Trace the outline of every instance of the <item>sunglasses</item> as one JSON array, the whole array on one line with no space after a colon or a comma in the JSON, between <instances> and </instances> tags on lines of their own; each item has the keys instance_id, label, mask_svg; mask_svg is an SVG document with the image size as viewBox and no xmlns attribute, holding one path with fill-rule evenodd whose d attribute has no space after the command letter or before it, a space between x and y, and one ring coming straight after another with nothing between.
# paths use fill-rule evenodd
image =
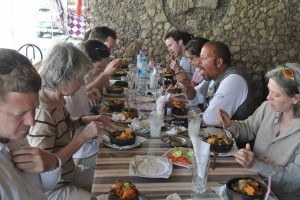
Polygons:
<instances>
[{"instance_id":1,"label":"sunglasses","mask_svg":"<svg viewBox=\"0 0 300 200\"><path fill-rule=\"evenodd\" d=\"M24 56L16 56L14 57L6 55L1 55L0 58L0 74L3 75L9 74L17 65L28 65L32 66L32 65L28 58Z\"/></svg>"},{"instance_id":2,"label":"sunglasses","mask_svg":"<svg viewBox=\"0 0 300 200\"><path fill-rule=\"evenodd\" d=\"M295 79L294 72L290 69L285 66L283 66L283 68L282 73L285 78L294 80L295 82Z\"/></svg>"},{"instance_id":3,"label":"sunglasses","mask_svg":"<svg viewBox=\"0 0 300 200\"><path fill-rule=\"evenodd\" d=\"M298 93L299 91L300 93L299 88L295 79L295 76L293 70L285 66L284 67L283 65L282 74L286 79L291 80L293 81L298 90Z\"/></svg>"}]
</instances>

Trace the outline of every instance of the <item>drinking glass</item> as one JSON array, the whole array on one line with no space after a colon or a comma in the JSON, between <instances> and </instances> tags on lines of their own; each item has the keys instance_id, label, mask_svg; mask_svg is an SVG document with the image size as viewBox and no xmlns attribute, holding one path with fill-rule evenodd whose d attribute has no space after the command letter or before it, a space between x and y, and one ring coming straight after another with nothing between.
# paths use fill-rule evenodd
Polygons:
<instances>
[{"instance_id":1,"label":"drinking glass","mask_svg":"<svg viewBox=\"0 0 300 200\"><path fill-rule=\"evenodd\" d=\"M163 121L163 115L159 114L156 114L158 113L154 111L150 113L150 134L151 138L160 138L161 128Z\"/></svg>"},{"instance_id":2,"label":"drinking glass","mask_svg":"<svg viewBox=\"0 0 300 200\"><path fill-rule=\"evenodd\" d=\"M209 172L210 159L209 155L194 154L193 158L193 162L192 181L192 191L195 193L202 193L206 191L207 182L208 170Z\"/></svg>"},{"instance_id":3,"label":"drinking glass","mask_svg":"<svg viewBox=\"0 0 300 200\"><path fill-rule=\"evenodd\" d=\"M188 123L188 135L191 137L197 137L199 134L201 123L201 119L196 113L192 112L189 116Z\"/></svg>"}]
</instances>

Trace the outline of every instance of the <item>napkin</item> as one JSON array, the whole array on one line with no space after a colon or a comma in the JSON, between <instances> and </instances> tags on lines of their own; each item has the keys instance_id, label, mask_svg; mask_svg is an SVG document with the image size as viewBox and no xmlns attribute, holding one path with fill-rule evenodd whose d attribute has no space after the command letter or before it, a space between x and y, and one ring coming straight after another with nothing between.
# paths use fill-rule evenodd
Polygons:
<instances>
[{"instance_id":1,"label":"napkin","mask_svg":"<svg viewBox=\"0 0 300 200\"><path fill-rule=\"evenodd\" d=\"M159 97L158 98L156 101L156 110L157 114L164 115L164 109L165 105L168 100L170 96L170 93L167 94Z\"/></svg>"},{"instance_id":2,"label":"napkin","mask_svg":"<svg viewBox=\"0 0 300 200\"><path fill-rule=\"evenodd\" d=\"M196 162L199 163L205 163L209 162L210 148L210 144L205 142L201 140L200 139L200 138L195 136L191 136L191 138L194 150ZM206 168L200 168L200 167L196 170L198 170L198 175L203 178L206 174ZM193 162L195 162L194 160Z\"/></svg>"}]
</instances>

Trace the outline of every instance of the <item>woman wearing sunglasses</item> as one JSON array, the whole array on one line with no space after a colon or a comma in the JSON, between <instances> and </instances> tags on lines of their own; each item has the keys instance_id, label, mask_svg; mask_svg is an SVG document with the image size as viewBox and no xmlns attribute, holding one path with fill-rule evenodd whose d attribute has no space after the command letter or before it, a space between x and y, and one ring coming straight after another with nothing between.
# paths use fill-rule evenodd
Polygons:
<instances>
[{"instance_id":1,"label":"woman wearing sunglasses","mask_svg":"<svg viewBox=\"0 0 300 200\"><path fill-rule=\"evenodd\" d=\"M292 63L288 63L282 67L271 70L266 75L269 80L268 86L269 90L269 94L266 101L256 110L254 114L244 121L235 121L230 119L226 112L221 109L218 119L219 124L224 123L226 129L230 131L235 139L241 141L247 141L256 138L252 152L248 143L244 149L240 149L235 155L236 161L246 168L261 175L265 178L271 175L272 181L272 191L281 199L300 199L300 102L300 64Z\"/></svg>"}]
</instances>

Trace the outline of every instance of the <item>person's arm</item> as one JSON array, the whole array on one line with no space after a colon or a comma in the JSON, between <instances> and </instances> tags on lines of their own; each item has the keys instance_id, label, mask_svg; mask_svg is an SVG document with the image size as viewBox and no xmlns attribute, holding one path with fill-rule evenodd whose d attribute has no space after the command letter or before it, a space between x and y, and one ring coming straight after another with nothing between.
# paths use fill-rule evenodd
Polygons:
<instances>
[{"instance_id":1,"label":"person's arm","mask_svg":"<svg viewBox=\"0 0 300 200\"><path fill-rule=\"evenodd\" d=\"M203 118L204 122L208 125L218 125L216 119L220 108L226 111L230 117L230 119L239 107L245 100L247 98L248 90L247 84L246 80L242 77L238 75L232 74L222 81L215 94L211 101L209 103L208 107L205 112L203 116Z\"/></svg>"},{"instance_id":2,"label":"person's arm","mask_svg":"<svg viewBox=\"0 0 300 200\"><path fill-rule=\"evenodd\" d=\"M75 135L74 137L67 145L57 152L54 152L61 160L63 164L69 160L81 147L84 143L100 134L102 134L103 127L100 123L96 122L92 122L86 126L82 131L81 133Z\"/></svg>"},{"instance_id":3,"label":"person's arm","mask_svg":"<svg viewBox=\"0 0 300 200\"><path fill-rule=\"evenodd\" d=\"M59 129L58 127L59 125L61 129L65 129L65 133L61 132L60 137L69 137L71 131L70 127L63 127L68 125L63 121L67 120L56 122L55 117L59 117L58 114L54 116L53 112L46 108L41 107L37 109L36 114L36 124L30 129L30 133L27 138L31 146L37 146L50 152L58 156L63 164L67 162L78 149L80 149L83 144L89 140L97 136L102 133L103 128L102 123L98 122L91 122L83 129L81 133L75 135L70 142L60 149L61 150L56 151L56 142Z\"/></svg>"},{"instance_id":4,"label":"person's arm","mask_svg":"<svg viewBox=\"0 0 300 200\"><path fill-rule=\"evenodd\" d=\"M111 76L115 73L118 67L121 63L121 61L120 59L116 59L112 61L106 66L106 67L103 73L100 74L95 80L91 82L86 84L86 88L88 92L89 91L94 88L98 88L101 91L103 87L105 87L109 85L109 81Z\"/></svg>"},{"instance_id":5,"label":"person's arm","mask_svg":"<svg viewBox=\"0 0 300 200\"><path fill-rule=\"evenodd\" d=\"M110 75L103 72L103 73L98 76L95 80L87 84L86 83L86 87L87 91L91 91L94 88L96 88L101 91L103 87L104 87L109 83Z\"/></svg>"},{"instance_id":6,"label":"person's arm","mask_svg":"<svg viewBox=\"0 0 300 200\"><path fill-rule=\"evenodd\" d=\"M196 92L190 81L188 73L183 70L178 70L175 72L176 76L176 80L184 86L184 90L187 100L191 100L195 98L196 94Z\"/></svg>"}]
</instances>

